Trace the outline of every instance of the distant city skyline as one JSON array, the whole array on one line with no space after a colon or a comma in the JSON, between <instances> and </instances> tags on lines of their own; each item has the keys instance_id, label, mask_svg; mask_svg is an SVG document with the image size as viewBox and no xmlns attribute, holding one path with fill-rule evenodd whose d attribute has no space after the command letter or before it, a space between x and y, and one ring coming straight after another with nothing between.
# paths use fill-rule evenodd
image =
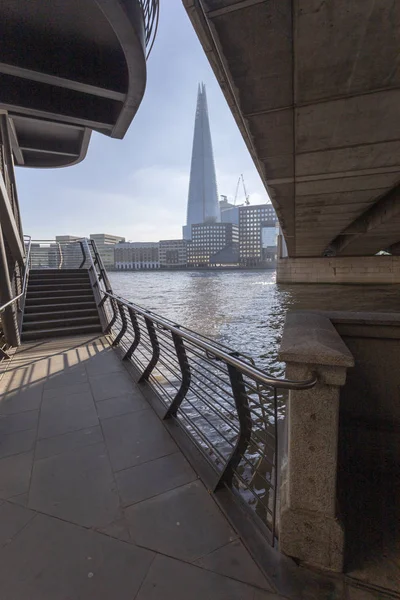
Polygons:
<instances>
[{"instance_id":1,"label":"distant city skyline","mask_svg":"<svg viewBox=\"0 0 400 600\"><path fill-rule=\"evenodd\" d=\"M75 166L58 169L16 169L19 196L25 233L43 239L65 234L83 236L95 231L123 236L133 241L154 241L180 238L186 216L193 131L193 121L198 81L206 83L210 115L218 191L232 200L240 173L244 174L251 204L259 204L268 201L268 196L205 55L180 0L170 0L162 4L157 38L148 63L148 76L146 92L141 106L124 140L116 140L94 133L85 161ZM238 203L245 201L242 194L238 199Z\"/></svg>"}]
</instances>

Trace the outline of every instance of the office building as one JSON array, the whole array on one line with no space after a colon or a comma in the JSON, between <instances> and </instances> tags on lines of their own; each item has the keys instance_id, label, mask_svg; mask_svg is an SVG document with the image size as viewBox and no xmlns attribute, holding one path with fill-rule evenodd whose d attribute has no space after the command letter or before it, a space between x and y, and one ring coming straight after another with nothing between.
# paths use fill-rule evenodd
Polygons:
<instances>
[{"instance_id":1,"label":"office building","mask_svg":"<svg viewBox=\"0 0 400 600\"><path fill-rule=\"evenodd\" d=\"M188 246L188 265L194 267L233 265L238 264L238 226L229 223L197 224L192 226L192 240Z\"/></svg>"},{"instance_id":2,"label":"office building","mask_svg":"<svg viewBox=\"0 0 400 600\"><path fill-rule=\"evenodd\" d=\"M218 198L215 169L211 136L209 120L205 84L200 84L198 90L196 113L192 152L186 224L183 228L183 237L191 240L191 229L194 224L205 223L215 223L221 221L220 210Z\"/></svg>"},{"instance_id":3,"label":"office building","mask_svg":"<svg viewBox=\"0 0 400 600\"><path fill-rule=\"evenodd\" d=\"M117 243L121 242L125 242L125 238L123 237L113 235L109 234L102 233L98 234L90 234L90 239L95 241L98 251L106 268L114 268L114 247Z\"/></svg>"},{"instance_id":4,"label":"office building","mask_svg":"<svg viewBox=\"0 0 400 600\"><path fill-rule=\"evenodd\" d=\"M259 205L252 205L239 207L239 251L240 265L250 267L263 266L265 252L263 250L271 241L275 241L277 217L274 209L271 204L263 204Z\"/></svg>"},{"instance_id":5,"label":"office building","mask_svg":"<svg viewBox=\"0 0 400 600\"><path fill-rule=\"evenodd\" d=\"M58 242L63 243L68 242L74 242L80 239L80 236L64 235L59 235L55 237L57 243Z\"/></svg>"},{"instance_id":6,"label":"office building","mask_svg":"<svg viewBox=\"0 0 400 600\"><path fill-rule=\"evenodd\" d=\"M228 201L226 196L222 196L223 199L219 202L221 217L221 222L227 222L239 225L239 207L229 202Z\"/></svg>"},{"instance_id":7,"label":"office building","mask_svg":"<svg viewBox=\"0 0 400 600\"><path fill-rule=\"evenodd\" d=\"M161 240L159 243L159 252L160 268L183 268L187 266L187 248L188 242L185 240L175 239L177 240Z\"/></svg>"},{"instance_id":8,"label":"office building","mask_svg":"<svg viewBox=\"0 0 400 600\"><path fill-rule=\"evenodd\" d=\"M115 264L115 269L120 270L151 269L156 269L160 268L159 251L159 242L121 242L114 246Z\"/></svg>"}]
</instances>

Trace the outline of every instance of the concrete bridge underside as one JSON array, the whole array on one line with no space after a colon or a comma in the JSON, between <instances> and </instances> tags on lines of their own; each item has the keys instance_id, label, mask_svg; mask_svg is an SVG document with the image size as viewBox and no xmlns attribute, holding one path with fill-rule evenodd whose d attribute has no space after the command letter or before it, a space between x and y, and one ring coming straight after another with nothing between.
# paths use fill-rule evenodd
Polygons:
<instances>
[{"instance_id":1,"label":"concrete bridge underside","mask_svg":"<svg viewBox=\"0 0 400 600\"><path fill-rule=\"evenodd\" d=\"M317 0L182 0L277 211L290 257L315 257L327 255L370 255L393 246L400 241L400 12L399 0L340 0L333 2Z\"/></svg>"}]
</instances>

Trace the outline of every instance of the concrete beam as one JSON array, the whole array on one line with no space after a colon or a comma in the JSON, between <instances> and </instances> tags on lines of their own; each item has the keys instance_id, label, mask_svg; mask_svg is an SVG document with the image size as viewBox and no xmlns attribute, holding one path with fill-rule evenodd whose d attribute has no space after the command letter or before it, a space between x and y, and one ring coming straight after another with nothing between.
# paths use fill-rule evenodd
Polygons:
<instances>
[{"instance_id":1,"label":"concrete beam","mask_svg":"<svg viewBox=\"0 0 400 600\"><path fill-rule=\"evenodd\" d=\"M363 235L388 222L400 213L400 185L394 188L386 195L379 200L370 208L355 220L338 236L334 240L325 250L325 254L334 256L339 254L356 238ZM377 248L378 252L381 248Z\"/></svg>"},{"instance_id":2,"label":"concrete beam","mask_svg":"<svg viewBox=\"0 0 400 600\"><path fill-rule=\"evenodd\" d=\"M265 0L243 0L221 8L207 11L207 17L211 19L219 16L249 7L258 4L265 2Z\"/></svg>"},{"instance_id":3,"label":"concrete beam","mask_svg":"<svg viewBox=\"0 0 400 600\"><path fill-rule=\"evenodd\" d=\"M124 101L125 97L125 94L116 90L109 89L65 78L38 71L0 62L0 73L11 75L32 81L69 89L72 90L119 101Z\"/></svg>"}]
</instances>

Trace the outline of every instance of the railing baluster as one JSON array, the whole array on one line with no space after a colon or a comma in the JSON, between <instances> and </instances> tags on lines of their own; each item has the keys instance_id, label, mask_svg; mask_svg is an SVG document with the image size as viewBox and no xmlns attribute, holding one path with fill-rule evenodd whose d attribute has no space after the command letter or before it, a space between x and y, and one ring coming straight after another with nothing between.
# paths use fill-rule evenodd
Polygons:
<instances>
[{"instance_id":1,"label":"railing baluster","mask_svg":"<svg viewBox=\"0 0 400 600\"><path fill-rule=\"evenodd\" d=\"M137 319L136 315L133 309L129 308L128 310L135 335L134 340L132 344L124 356L122 360L127 360L131 358L133 354L140 342L141 336L140 328Z\"/></svg>"},{"instance_id":2,"label":"railing baluster","mask_svg":"<svg viewBox=\"0 0 400 600\"><path fill-rule=\"evenodd\" d=\"M118 307L121 318L122 324L122 326L120 331L116 337L112 344L112 346L117 346L126 332L128 323L123 305L119 304Z\"/></svg>"},{"instance_id":3,"label":"railing baluster","mask_svg":"<svg viewBox=\"0 0 400 600\"><path fill-rule=\"evenodd\" d=\"M145 320L149 336L152 348L152 357L149 363L139 379L139 382L147 381L150 375L157 363L159 359L160 353L160 348L154 325L153 321L150 318L145 316L144 319Z\"/></svg>"},{"instance_id":4,"label":"railing baluster","mask_svg":"<svg viewBox=\"0 0 400 600\"><path fill-rule=\"evenodd\" d=\"M83 257L83 259L80 265L79 264L79 269L83 268L84 265L86 261L86 254L84 248L84 246L82 242L79 242L80 244L81 249Z\"/></svg>"},{"instance_id":5,"label":"railing baluster","mask_svg":"<svg viewBox=\"0 0 400 600\"><path fill-rule=\"evenodd\" d=\"M249 408L248 398L242 373L237 369L231 365L227 365L231 385L239 422L239 435L234 448L214 489L216 490L224 485L231 487L235 470L237 469L242 457L245 453L250 441L252 432L252 423L251 414Z\"/></svg>"},{"instance_id":6,"label":"railing baluster","mask_svg":"<svg viewBox=\"0 0 400 600\"><path fill-rule=\"evenodd\" d=\"M180 406L190 387L191 375L190 367L185 347L182 338L175 333L172 333L172 337L174 344L180 368L182 376L181 384L179 389L170 406L164 415L164 419L167 419L171 417L175 417Z\"/></svg>"},{"instance_id":7,"label":"railing baluster","mask_svg":"<svg viewBox=\"0 0 400 600\"><path fill-rule=\"evenodd\" d=\"M97 306L100 308L101 307L104 305L108 298L108 296L104 295L100 302L99 302Z\"/></svg>"},{"instance_id":8,"label":"railing baluster","mask_svg":"<svg viewBox=\"0 0 400 600\"><path fill-rule=\"evenodd\" d=\"M274 474L273 497L272 524L271 531L271 537L272 545L275 544L276 522L277 492L278 480L278 466L279 468L278 459L279 442L278 437L278 407L277 390L278 389L274 388L274 431L275 435L274 440Z\"/></svg>"},{"instance_id":9,"label":"railing baluster","mask_svg":"<svg viewBox=\"0 0 400 600\"><path fill-rule=\"evenodd\" d=\"M111 332L112 328L115 323L117 319L117 314L116 305L118 306L117 302L113 299L110 299L111 305L113 312L113 316L111 319L104 332L106 334Z\"/></svg>"}]
</instances>

